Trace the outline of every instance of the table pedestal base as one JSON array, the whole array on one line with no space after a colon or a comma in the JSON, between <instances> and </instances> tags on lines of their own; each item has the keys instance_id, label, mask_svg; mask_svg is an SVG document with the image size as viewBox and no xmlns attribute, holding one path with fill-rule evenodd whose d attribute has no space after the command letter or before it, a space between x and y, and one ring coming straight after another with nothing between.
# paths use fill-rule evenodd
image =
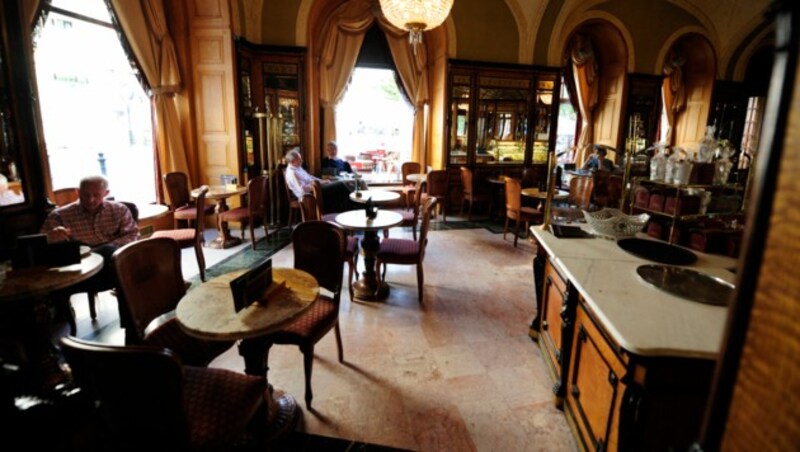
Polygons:
<instances>
[{"instance_id":1,"label":"table pedestal base","mask_svg":"<svg viewBox=\"0 0 800 452\"><path fill-rule=\"evenodd\" d=\"M295 429L301 414L301 412L294 397L290 394L279 391L275 394L270 384L270 390L272 396L269 402L269 408L268 423L264 432L264 440L269 441L279 439Z\"/></svg>"},{"instance_id":2,"label":"table pedestal base","mask_svg":"<svg viewBox=\"0 0 800 452\"><path fill-rule=\"evenodd\" d=\"M227 237L221 233L220 235L206 245L208 248L219 249L225 249L237 246L242 243L242 239L231 236L228 233Z\"/></svg>"},{"instance_id":3,"label":"table pedestal base","mask_svg":"<svg viewBox=\"0 0 800 452\"><path fill-rule=\"evenodd\" d=\"M379 282L375 285L375 280L371 282L363 278L353 284L353 297L363 301L381 301L386 299L389 294L389 286L384 282Z\"/></svg>"}]
</instances>

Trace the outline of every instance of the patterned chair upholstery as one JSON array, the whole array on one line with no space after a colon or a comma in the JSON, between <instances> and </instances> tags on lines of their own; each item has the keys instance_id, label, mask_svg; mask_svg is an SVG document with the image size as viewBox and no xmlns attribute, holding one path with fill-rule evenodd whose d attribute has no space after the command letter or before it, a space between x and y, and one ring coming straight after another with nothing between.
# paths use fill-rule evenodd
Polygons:
<instances>
[{"instance_id":1,"label":"patterned chair upholstery","mask_svg":"<svg viewBox=\"0 0 800 452\"><path fill-rule=\"evenodd\" d=\"M249 226L252 249L256 249L256 242L254 232L255 225L260 222L264 229L265 237L268 237L268 227L265 217L269 209L269 180L267 176L263 175L251 179L248 183L247 205L228 210L219 214L219 222L237 222L241 224L242 238L244 241L244 232L245 226Z\"/></svg>"},{"instance_id":2,"label":"patterned chair upholstery","mask_svg":"<svg viewBox=\"0 0 800 452\"><path fill-rule=\"evenodd\" d=\"M201 218L214 213L214 206L192 201L190 194L188 176L182 172L170 172L163 176L164 183L170 200L170 210L173 210L174 223L173 227L177 229L179 225L179 221L187 221L187 227L191 227L192 222L198 218L195 207L197 203L203 206Z\"/></svg>"},{"instance_id":3,"label":"patterned chair upholstery","mask_svg":"<svg viewBox=\"0 0 800 452\"><path fill-rule=\"evenodd\" d=\"M180 360L168 349L146 346L119 346L94 343L65 336L61 341L63 353L72 370L75 381L97 404L105 443L96 449L123 450L226 450L241 442L249 427L262 428L267 421L265 400L269 396L265 377L245 375L228 370L182 366Z\"/></svg>"}]
</instances>

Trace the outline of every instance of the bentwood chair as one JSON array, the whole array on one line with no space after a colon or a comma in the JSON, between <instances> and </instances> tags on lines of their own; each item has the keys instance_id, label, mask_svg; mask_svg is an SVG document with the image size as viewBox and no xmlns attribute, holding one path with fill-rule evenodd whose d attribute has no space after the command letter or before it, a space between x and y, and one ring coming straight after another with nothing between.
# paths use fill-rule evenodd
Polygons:
<instances>
[{"instance_id":1,"label":"bentwood chair","mask_svg":"<svg viewBox=\"0 0 800 452\"><path fill-rule=\"evenodd\" d=\"M419 240L399 239L387 238L382 240L376 258L376 268L380 270L382 266L382 278L385 282L386 268L386 264L409 265L416 265L418 290L418 300L421 304L423 300L424 274L423 263L427 241L427 236L430 225L430 220L436 206L437 200L431 197L424 202L420 210L422 211L422 219Z\"/></svg>"},{"instance_id":2,"label":"bentwood chair","mask_svg":"<svg viewBox=\"0 0 800 452\"><path fill-rule=\"evenodd\" d=\"M191 227L192 222L198 219L198 214L195 208L198 204L202 206L202 214L199 218L204 218L205 215L209 215L214 213L214 206L201 203L196 200L192 201L190 193L188 176L182 172L170 172L163 176L164 183L170 200L169 209L173 211L174 223L173 227L177 229L180 221L187 221L187 227Z\"/></svg>"},{"instance_id":3,"label":"bentwood chair","mask_svg":"<svg viewBox=\"0 0 800 452\"><path fill-rule=\"evenodd\" d=\"M448 204L447 200L448 194L448 175L447 170L433 170L428 173L426 179L426 191L419 200L424 205L427 199L430 197L436 198L438 207L439 207L443 216L442 222L446 223L446 216Z\"/></svg>"},{"instance_id":4,"label":"bentwood chair","mask_svg":"<svg viewBox=\"0 0 800 452\"><path fill-rule=\"evenodd\" d=\"M115 272L118 276L118 297L120 318L120 326L126 330L126 344L143 344L169 348L177 354L185 364L204 366L231 347L234 342L226 341L208 341L195 338L183 332L175 318L170 315L186 292L186 285L183 279L181 264L181 250L176 241L168 238L150 238L126 245L115 252L112 259Z\"/></svg>"},{"instance_id":5,"label":"bentwood chair","mask_svg":"<svg viewBox=\"0 0 800 452\"><path fill-rule=\"evenodd\" d=\"M346 236L346 247L343 260L348 264L349 271L348 274L348 292L352 300L353 289L352 285L358 274L358 268L359 242L357 237L353 236ZM320 221L320 211L317 198L307 194L301 201L301 209L303 222L314 221ZM332 219L330 220L321 220L324 221L336 222Z\"/></svg>"},{"instance_id":6,"label":"bentwood chair","mask_svg":"<svg viewBox=\"0 0 800 452\"><path fill-rule=\"evenodd\" d=\"M94 447L86 445L89 450L228 450L249 436L257 435L256 428L263 428L267 421L266 400L270 397L265 376L247 375L223 369L183 366L180 359L168 349L148 346L118 346L91 342L65 336L61 341L61 348L77 385L96 403L99 419L96 438Z\"/></svg>"},{"instance_id":7,"label":"bentwood chair","mask_svg":"<svg viewBox=\"0 0 800 452\"><path fill-rule=\"evenodd\" d=\"M521 205L521 181L510 177L505 179L506 217L503 236L504 241L508 232L509 220L515 220L514 239L514 246L517 247L519 227L521 222L525 222L525 227L527 232L530 222L541 222L543 217L542 213L536 209L531 207Z\"/></svg>"},{"instance_id":8,"label":"bentwood chair","mask_svg":"<svg viewBox=\"0 0 800 452\"><path fill-rule=\"evenodd\" d=\"M57 207L61 207L76 201L79 199L79 188L75 187L68 187L56 190L55 189L53 193L54 197L54 203Z\"/></svg>"},{"instance_id":9,"label":"bentwood chair","mask_svg":"<svg viewBox=\"0 0 800 452\"><path fill-rule=\"evenodd\" d=\"M338 212L325 214L323 213L323 209L324 203L322 186L319 180L314 180L312 184L312 194L316 201L316 206L318 214L316 219L327 221L335 221L335 218L338 214ZM304 222L305 220L308 217L304 217Z\"/></svg>"},{"instance_id":10,"label":"bentwood chair","mask_svg":"<svg viewBox=\"0 0 800 452\"><path fill-rule=\"evenodd\" d=\"M297 218L302 214L300 200L298 200L288 186L286 178L286 168L284 167L280 172L280 176L283 180L283 184L288 210L287 226L292 227Z\"/></svg>"},{"instance_id":11,"label":"bentwood chair","mask_svg":"<svg viewBox=\"0 0 800 452\"><path fill-rule=\"evenodd\" d=\"M228 210L219 214L219 223L233 222L237 222L241 224L241 234L244 241L245 227L249 227L252 249L256 249L256 243L254 231L256 223L260 222L264 229L265 237L268 237L268 227L265 217L269 209L269 179L265 174L254 178L248 182L247 205Z\"/></svg>"},{"instance_id":12,"label":"bentwood chair","mask_svg":"<svg viewBox=\"0 0 800 452\"><path fill-rule=\"evenodd\" d=\"M417 174L421 172L421 164L417 162L405 162L401 165L402 185L402 191L404 198L406 209L410 209L411 201L414 197L417 186L418 185L408 179L409 174Z\"/></svg>"},{"instance_id":13,"label":"bentwood chair","mask_svg":"<svg viewBox=\"0 0 800 452\"><path fill-rule=\"evenodd\" d=\"M592 204L592 197L594 189L594 182L593 177L580 176L574 177L569 181L569 194L566 202L567 206L561 206L553 208L553 215L570 220L578 220L583 218L582 210L590 209Z\"/></svg>"},{"instance_id":14,"label":"bentwood chair","mask_svg":"<svg viewBox=\"0 0 800 452\"><path fill-rule=\"evenodd\" d=\"M463 166L460 169L462 185L463 200L462 205L462 214L466 204L469 203L468 216L468 220L471 220L471 217L473 206L476 202L481 203L490 203L490 197L486 194L480 194L475 192L474 185L474 180L472 171L468 168Z\"/></svg>"},{"instance_id":15,"label":"bentwood chair","mask_svg":"<svg viewBox=\"0 0 800 452\"><path fill-rule=\"evenodd\" d=\"M188 228L156 231L149 237L154 238L169 238L175 240L183 248L192 246L194 249L198 264L201 280L205 282L205 260L203 250L204 236L203 238L204 224L202 220L194 221L195 225L194 228ZM202 186L196 199L195 210L196 218L202 218L205 204L205 197L208 191L208 186Z\"/></svg>"},{"instance_id":16,"label":"bentwood chair","mask_svg":"<svg viewBox=\"0 0 800 452\"><path fill-rule=\"evenodd\" d=\"M294 268L305 271L315 277L320 287L327 290L331 295L321 292L316 302L289 325L262 338L265 344L265 362L272 345L277 344L297 345L303 354L305 379L305 400L307 408L310 408L313 397L311 382L315 344L333 328L335 332L339 362L343 362L343 350L338 318L343 274L343 262L346 242L343 229L335 224L322 221L307 221L298 225L293 232L292 239L294 254Z\"/></svg>"}]
</instances>

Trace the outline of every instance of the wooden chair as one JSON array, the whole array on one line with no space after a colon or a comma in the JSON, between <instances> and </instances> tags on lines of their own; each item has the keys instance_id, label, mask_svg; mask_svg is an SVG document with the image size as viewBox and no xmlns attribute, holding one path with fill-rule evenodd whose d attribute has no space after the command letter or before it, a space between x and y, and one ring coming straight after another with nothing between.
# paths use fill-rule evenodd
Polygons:
<instances>
[{"instance_id":1,"label":"wooden chair","mask_svg":"<svg viewBox=\"0 0 800 452\"><path fill-rule=\"evenodd\" d=\"M346 238L346 247L344 256L344 260L348 265L349 270L348 275L348 290L351 300L353 299L353 290L352 285L358 275L358 267L357 269L359 250L359 242L357 237L349 235ZM301 201L302 222L315 221L324 221L335 222L333 219L329 220L322 220L320 216L320 210L317 198L315 196L307 195Z\"/></svg>"},{"instance_id":2,"label":"wooden chair","mask_svg":"<svg viewBox=\"0 0 800 452\"><path fill-rule=\"evenodd\" d=\"M463 200L461 213L463 214L464 206L469 202L468 219L471 220L471 216L474 203L479 202L478 203L482 202L489 203L491 198L486 194L479 194L474 191L474 180L472 171L468 168L463 166L460 169L462 185Z\"/></svg>"},{"instance_id":3,"label":"wooden chair","mask_svg":"<svg viewBox=\"0 0 800 452\"><path fill-rule=\"evenodd\" d=\"M590 209L592 202L592 197L594 185L594 181L592 177L582 176L571 178L569 185L569 194L565 206L554 207L552 210L553 215L564 218L570 221L579 220L583 218L582 210Z\"/></svg>"},{"instance_id":4,"label":"wooden chair","mask_svg":"<svg viewBox=\"0 0 800 452\"><path fill-rule=\"evenodd\" d=\"M275 344L290 344L297 345L303 354L305 378L305 400L307 408L310 408L313 396L311 380L315 344L333 328L335 332L339 362L343 362L342 342L338 319L343 271L343 264L346 242L343 229L332 223L321 221L307 221L298 225L293 232L292 239L294 254L294 268L305 271L315 277L320 286L330 292L332 296L321 293L314 304L290 324L280 330L260 338L265 344L265 363L267 360L270 347Z\"/></svg>"},{"instance_id":5,"label":"wooden chair","mask_svg":"<svg viewBox=\"0 0 800 452\"><path fill-rule=\"evenodd\" d=\"M120 324L126 331L126 342L130 344L145 344L171 348L185 364L204 366L231 347L234 342L226 341L208 341L194 338L183 332L174 316L170 315L186 292L186 288L181 269L181 250L176 241L166 237L146 239L126 245L115 252L112 259L114 269L118 277L118 290L117 297L119 302Z\"/></svg>"},{"instance_id":6,"label":"wooden chair","mask_svg":"<svg viewBox=\"0 0 800 452\"><path fill-rule=\"evenodd\" d=\"M255 224L260 222L264 229L265 237L268 237L268 231L267 220L264 218L269 210L269 178L265 175L254 177L248 182L247 205L228 210L219 214L219 222L239 222L241 225L241 234L244 241L245 227L249 226L252 248L256 249L256 242L254 232Z\"/></svg>"},{"instance_id":7,"label":"wooden chair","mask_svg":"<svg viewBox=\"0 0 800 452\"><path fill-rule=\"evenodd\" d=\"M318 214L316 219L327 221L335 221L335 218L338 214L338 212L334 213L323 214L323 209L324 203L322 186L319 180L315 180L312 185L312 194L316 201L316 206ZM305 219L302 221L306 221Z\"/></svg>"},{"instance_id":8,"label":"wooden chair","mask_svg":"<svg viewBox=\"0 0 800 452\"><path fill-rule=\"evenodd\" d=\"M243 439L250 429L262 428L267 421L266 400L270 397L265 377L247 375L223 369L182 366L181 360L168 349L148 346L117 346L90 342L71 337L63 337L61 341L61 348L77 385L96 403L100 422L98 436L102 438L91 450L228 450Z\"/></svg>"},{"instance_id":9,"label":"wooden chair","mask_svg":"<svg viewBox=\"0 0 800 452\"><path fill-rule=\"evenodd\" d=\"M376 267L379 271L382 266L382 278L385 282L386 264L409 265L416 265L418 289L418 300L421 304L423 300L424 274L423 263L427 241L427 236L430 225L430 220L436 206L437 200L431 196L423 204L420 210L422 211L422 222L420 231L419 240L397 239L388 238L381 241L380 248L376 256Z\"/></svg>"},{"instance_id":10,"label":"wooden chair","mask_svg":"<svg viewBox=\"0 0 800 452\"><path fill-rule=\"evenodd\" d=\"M55 189L53 193L54 197L54 203L57 207L61 207L76 201L79 199L79 187L68 187L56 190Z\"/></svg>"},{"instance_id":11,"label":"wooden chair","mask_svg":"<svg viewBox=\"0 0 800 452\"><path fill-rule=\"evenodd\" d=\"M521 222L525 222L526 234L527 235L529 224L534 221L541 222L543 217L542 213L534 208L521 205L521 181L510 177L505 179L506 218L504 229L503 238L505 240L509 224L509 220L515 220L514 239L514 246L517 247L519 226Z\"/></svg>"},{"instance_id":12,"label":"wooden chair","mask_svg":"<svg viewBox=\"0 0 800 452\"><path fill-rule=\"evenodd\" d=\"M150 238L159 238L163 237L170 238L178 242L181 247L194 247L199 269L201 280L205 282L205 261L203 252L203 248L204 239L203 235L204 227L204 221L194 221L195 225L194 228L189 228L155 231ZM205 211L205 197L208 191L208 186L202 186L194 207L195 211L195 218L202 218Z\"/></svg>"},{"instance_id":13,"label":"wooden chair","mask_svg":"<svg viewBox=\"0 0 800 452\"><path fill-rule=\"evenodd\" d=\"M446 223L446 215L448 203L448 175L447 170L436 170L428 172L426 179L426 191L419 200L424 205L428 197L433 197L437 199L437 207L439 207L443 216L443 222Z\"/></svg>"},{"instance_id":14,"label":"wooden chair","mask_svg":"<svg viewBox=\"0 0 800 452\"><path fill-rule=\"evenodd\" d=\"M170 208L173 212L174 223L173 227L178 230L179 221L187 221L187 227L191 227L192 222L197 220L198 216L195 206L199 204L203 206L201 218L214 213L214 206L201 203L192 200L190 193L188 177L184 172L171 172L164 175L163 179L170 201Z\"/></svg>"},{"instance_id":15,"label":"wooden chair","mask_svg":"<svg viewBox=\"0 0 800 452\"><path fill-rule=\"evenodd\" d=\"M401 165L402 185L402 191L404 198L406 209L408 210L411 204L410 200L414 197L417 184L408 180L408 175L421 173L421 164L417 162L405 162Z\"/></svg>"}]
</instances>

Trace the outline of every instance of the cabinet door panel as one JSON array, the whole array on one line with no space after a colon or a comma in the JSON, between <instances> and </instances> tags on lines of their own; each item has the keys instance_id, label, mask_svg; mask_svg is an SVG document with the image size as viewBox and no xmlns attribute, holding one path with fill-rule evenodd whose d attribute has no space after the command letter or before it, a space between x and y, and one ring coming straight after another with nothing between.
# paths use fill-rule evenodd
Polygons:
<instances>
[{"instance_id":1,"label":"cabinet door panel","mask_svg":"<svg viewBox=\"0 0 800 452\"><path fill-rule=\"evenodd\" d=\"M546 265L544 290L542 307L543 313L542 331L550 358L556 370L556 377L560 376L560 371L562 339L561 333L562 327L561 310L563 309L566 299L566 284L548 261Z\"/></svg>"}]
</instances>

